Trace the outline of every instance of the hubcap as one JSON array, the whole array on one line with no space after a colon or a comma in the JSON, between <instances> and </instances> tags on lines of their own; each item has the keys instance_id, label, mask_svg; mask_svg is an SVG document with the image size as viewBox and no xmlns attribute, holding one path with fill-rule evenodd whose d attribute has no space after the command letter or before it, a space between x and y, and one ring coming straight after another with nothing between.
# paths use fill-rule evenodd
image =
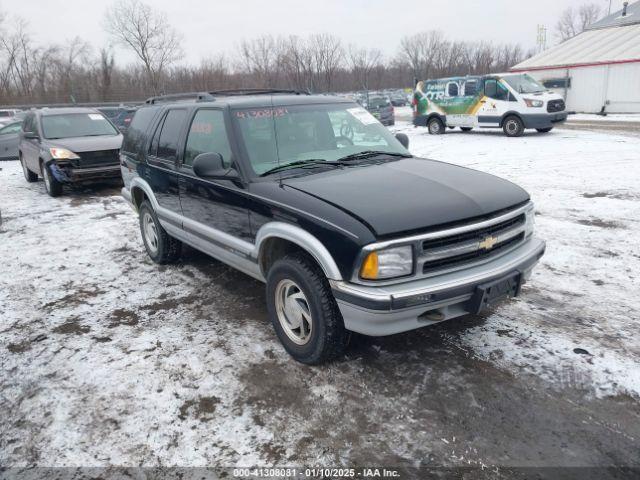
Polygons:
<instances>
[{"instance_id":1,"label":"hubcap","mask_svg":"<svg viewBox=\"0 0 640 480\"><path fill-rule=\"evenodd\" d=\"M440 132L440 126L438 122L434 121L430 123L430 129L431 133L436 134Z\"/></svg>"},{"instance_id":2,"label":"hubcap","mask_svg":"<svg viewBox=\"0 0 640 480\"><path fill-rule=\"evenodd\" d=\"M510 133L514 133L517 132L518 128L518 126L516 122L514 121L509 121L507 124L507 129Z\"/></svg>"},{"instance_id":3,"label":"hubcap","mask_svg":"<svg viewBox=\"0 0 640 480\"><path fill-rule=\"evenodd\" d=\"M157 230L155 222L153 218L149 212L145 212L143 218L143 232L145 239L147 245L153 254L157 253L158 249L158 237Z\"/></svg>"},{"instance_id":4,"label":"hubcap","mask_svg":"<svg viewBox=\"0 0 640 480\"><path fill-rule=\"evenodd\" d=\"M290 279L280 280L275 290L276 302L276 310L279 322L289 339L298 345L304 345L310 340L313 326L311 313L309 304L305 295L297 284Z\"/></svg>"}]
</instances>

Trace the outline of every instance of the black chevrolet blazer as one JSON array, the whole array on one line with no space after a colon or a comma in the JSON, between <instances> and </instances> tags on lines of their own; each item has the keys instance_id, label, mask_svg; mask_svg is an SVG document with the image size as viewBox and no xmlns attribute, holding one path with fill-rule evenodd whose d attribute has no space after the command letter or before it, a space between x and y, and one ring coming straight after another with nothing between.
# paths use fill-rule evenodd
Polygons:
<instances>
[{"instance_id":1,"label":"black chevrolet blazer","mask_svg":"<svg viewBox=\"0 0 640 480\"><path fill-rule=\"evenodd\" d=\"M297 360L315 364L341 355L351 331L372 335L386 335L414 329L468 313L476 313L506 297L515 296L544 251L544 242L534 237L533 206L526 191L510 182L478 171L412 156L407 149L409 139L401 133L395 137L363 108L347 100L292 91L244 90L159 97L147 100L148 105L138 110L127 132L120 155L124 195L139 213L142 236L148 255L159 264L177 260L184 242L266 283L268 311L276 332L287 351Z\"/></svg>"}]
</instances>

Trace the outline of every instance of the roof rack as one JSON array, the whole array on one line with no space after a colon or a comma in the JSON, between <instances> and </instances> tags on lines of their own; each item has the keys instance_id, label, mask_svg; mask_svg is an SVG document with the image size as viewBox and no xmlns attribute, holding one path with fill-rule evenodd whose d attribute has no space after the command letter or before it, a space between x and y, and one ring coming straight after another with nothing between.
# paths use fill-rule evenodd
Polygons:
<instances>
[{"instance_id":1,"label":"roof rack","mask_svg":"<svg viewBox=\"0 0 640 480\"><path fill-rule=\"evenodd\" d=\"M210 95L219 96L232 96L236 95L240 96L245 95L278 94L310 95L309 90L289 89L261 88L243 88L239 89L229 89L212 91L208 92Z\"/></svg>"},{"instance_id":2,"label":"roof rack","mask_svg":"<svg viewBox=\"0 0 640 480\"><path fill-rule=\"evenodd\" d=\"M311 95L308 90L286 89L260 88L244 88L242 89L234 89L218 90L206 92L195 92L171 94L156 96L148 98L145 102L147 104L153 104L185 100L191 100L198 102L215 101L215 97L222 96L264 95L275 94Z\"/></svg>"},{"instance_id":3,"label":"roof rack","mask_svg":"<svg viewBox=\"0 0 640 480\"><path fill-rule=\"evenodd\" d=\"M166 102L170 102L184 100L193 100L197 102L204 101L213 101L216 99L208 92L191 92L187 93L170 94L157 96L148 98L145 102L147 104L154 104Z\"/></svg>"}]
</instances>

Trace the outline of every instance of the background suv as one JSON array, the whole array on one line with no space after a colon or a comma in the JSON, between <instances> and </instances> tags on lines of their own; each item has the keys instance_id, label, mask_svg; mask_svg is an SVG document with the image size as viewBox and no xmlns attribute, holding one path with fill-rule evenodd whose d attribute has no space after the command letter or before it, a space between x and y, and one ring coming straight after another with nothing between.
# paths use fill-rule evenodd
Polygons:
<instances>
[{"instance_id":1,"label":"background suv","mask_svg":"<svg viewBox=\"0 0 640 480\"><path fill-rule=\"evenodd\" d=\"M25 178L29 182L36 182L40 174L43 178L47 194L55 197L62 193L64 184L84 182L120 177L120 172L118 156L122 141L122 136L116 127L98 111L90 108L55 108L33 111L28 113L23 123L18 152Z\"/></svg>"},{"instance_id":2,"label":"background suv","mask_svg":"<svg viewBox=\"0 0 640 480\"><path fill-rule=\"evenodd\" d=\"M395 119L394 108L390 98L385 95L370 95L366 103L366 109L385 126L391 126L395 124Z\"/></svg>"}]
</instances>

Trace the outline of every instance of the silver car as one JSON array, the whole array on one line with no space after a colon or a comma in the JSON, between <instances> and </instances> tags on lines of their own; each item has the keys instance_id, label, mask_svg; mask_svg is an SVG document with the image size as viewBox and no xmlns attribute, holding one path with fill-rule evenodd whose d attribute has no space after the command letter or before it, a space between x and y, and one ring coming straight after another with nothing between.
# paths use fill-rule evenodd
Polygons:
<instances>
[{"instance_id":1,"label":"silver car","mask_svg":"<svg viewBox=\"0 0 640 480\"><path fill-rule=\"evenodd\" d=\"M13 159L18 158L18 145L20 140L20 136L22 121L14 121L1 127L0 128L0 160Z\"/></svg>"}]
</instances>

